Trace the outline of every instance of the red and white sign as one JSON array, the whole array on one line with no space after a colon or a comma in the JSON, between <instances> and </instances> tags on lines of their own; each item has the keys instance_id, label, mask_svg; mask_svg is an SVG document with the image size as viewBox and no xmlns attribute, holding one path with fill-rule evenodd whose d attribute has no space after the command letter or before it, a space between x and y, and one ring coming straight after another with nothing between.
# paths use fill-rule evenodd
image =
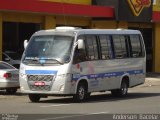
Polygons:
<instances>
[{"instance_id":1,"label":"red and white sign","mask_svg":"<svg viewBox=\"0 0 160 120\"><path fill-rule=\"evenodd\" d=\"M133 13L135 16L139 16L142 11L145 7L148 8L151 6L151 2L153 1L149 0L127 0L131 8Z\"/></svg>"}]
</instances>

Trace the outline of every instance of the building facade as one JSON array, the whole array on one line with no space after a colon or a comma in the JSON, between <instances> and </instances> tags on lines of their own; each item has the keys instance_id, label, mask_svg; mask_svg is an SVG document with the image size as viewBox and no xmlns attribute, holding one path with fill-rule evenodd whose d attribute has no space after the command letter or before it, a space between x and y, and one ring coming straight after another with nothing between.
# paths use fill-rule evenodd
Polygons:
<instances>
[{"instance_id":1,"label":"building facade","mask_svg":"<svg viewBox=\"0 0 160 120\"><path fill-rule=\"evenodd\" d=\"M58 26L75 26L85 28L116 29L116 28L133 29L137 29L141 31L144 37L146 47L147 55L147 72L160 72L160 33L159 35L160 27L160 0L120 0L122 1L116 0L11 0L0 1L0 59L2 59L2 51L15 51L21 54L23 51L23 42L25 39L29 39L32 34L36 31L43 29L52 29Z\"/></svg>"}]
</instances>

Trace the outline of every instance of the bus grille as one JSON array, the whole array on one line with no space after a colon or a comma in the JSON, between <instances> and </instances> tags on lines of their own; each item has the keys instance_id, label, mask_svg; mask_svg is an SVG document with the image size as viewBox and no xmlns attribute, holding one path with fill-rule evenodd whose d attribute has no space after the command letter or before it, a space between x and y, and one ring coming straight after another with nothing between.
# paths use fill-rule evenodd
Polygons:
<instances>
[{"instance_id":1,"label":"bus grille","mask_svg":"<svg viewBox=\"0 0 160 120\"><path fill-rule=\"evenodd\" d=\"M50 85L41 86L29 85L30 89L33 91L50 91L51 87Z\"/></svg>"},{"instance_id":2,"label":"bus grille","mask_svg":"<svg viewBox=\"0 0 160 120\"><path fill-rule=\"evenodd\" d=\"M29 75L27 77L29 82L30 81L48 81L48 82L53 80L53 77L55 76L51 75Z\"/></svg>"},{"instance_id":3,"label":"bus grille","mask_svg":"<svg viewBox=\"0 0 160 120\"><path fill-rule=\"evenodd\" d=\"M52 75L29 75L27 76L29 88L33 91L50 91L51 89L51 87L53 83L54 76ZM37 86L33 84L36 82L44 82L48 84L41 86Z\"/></svg>"}]
</instances>

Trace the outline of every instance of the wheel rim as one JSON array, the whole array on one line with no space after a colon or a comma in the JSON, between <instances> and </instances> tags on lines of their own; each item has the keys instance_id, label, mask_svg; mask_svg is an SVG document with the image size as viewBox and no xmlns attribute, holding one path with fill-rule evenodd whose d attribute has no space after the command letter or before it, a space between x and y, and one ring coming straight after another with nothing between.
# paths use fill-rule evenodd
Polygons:
<instances>
[{"instance_id":1,"label":"wheel rim","mask_svg":"<svg viewBox=\"0 0 160 120\"><path fill-rule=\"evenodd\" d=\"M83 87L81 86L79 89L78 94L79 92L79 99L82 100L84 99L85 91Z\"/></svg>"}]
</instances>

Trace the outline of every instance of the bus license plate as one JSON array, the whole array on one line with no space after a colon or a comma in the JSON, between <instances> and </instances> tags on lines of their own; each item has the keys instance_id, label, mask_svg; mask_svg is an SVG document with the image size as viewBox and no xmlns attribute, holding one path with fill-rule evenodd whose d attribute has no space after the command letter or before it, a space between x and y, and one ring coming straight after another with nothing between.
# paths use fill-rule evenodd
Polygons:
<instances>
[{"instance_id":1,"label":"bus license plate","mask_svg":"<svg viewBox=\"0 0 160 120\"><path fill-rule=\"evenodd\" d=\"M45 86L45 82L35 82L34 85L37 86Z\"/></svg>"}]
</instances>

